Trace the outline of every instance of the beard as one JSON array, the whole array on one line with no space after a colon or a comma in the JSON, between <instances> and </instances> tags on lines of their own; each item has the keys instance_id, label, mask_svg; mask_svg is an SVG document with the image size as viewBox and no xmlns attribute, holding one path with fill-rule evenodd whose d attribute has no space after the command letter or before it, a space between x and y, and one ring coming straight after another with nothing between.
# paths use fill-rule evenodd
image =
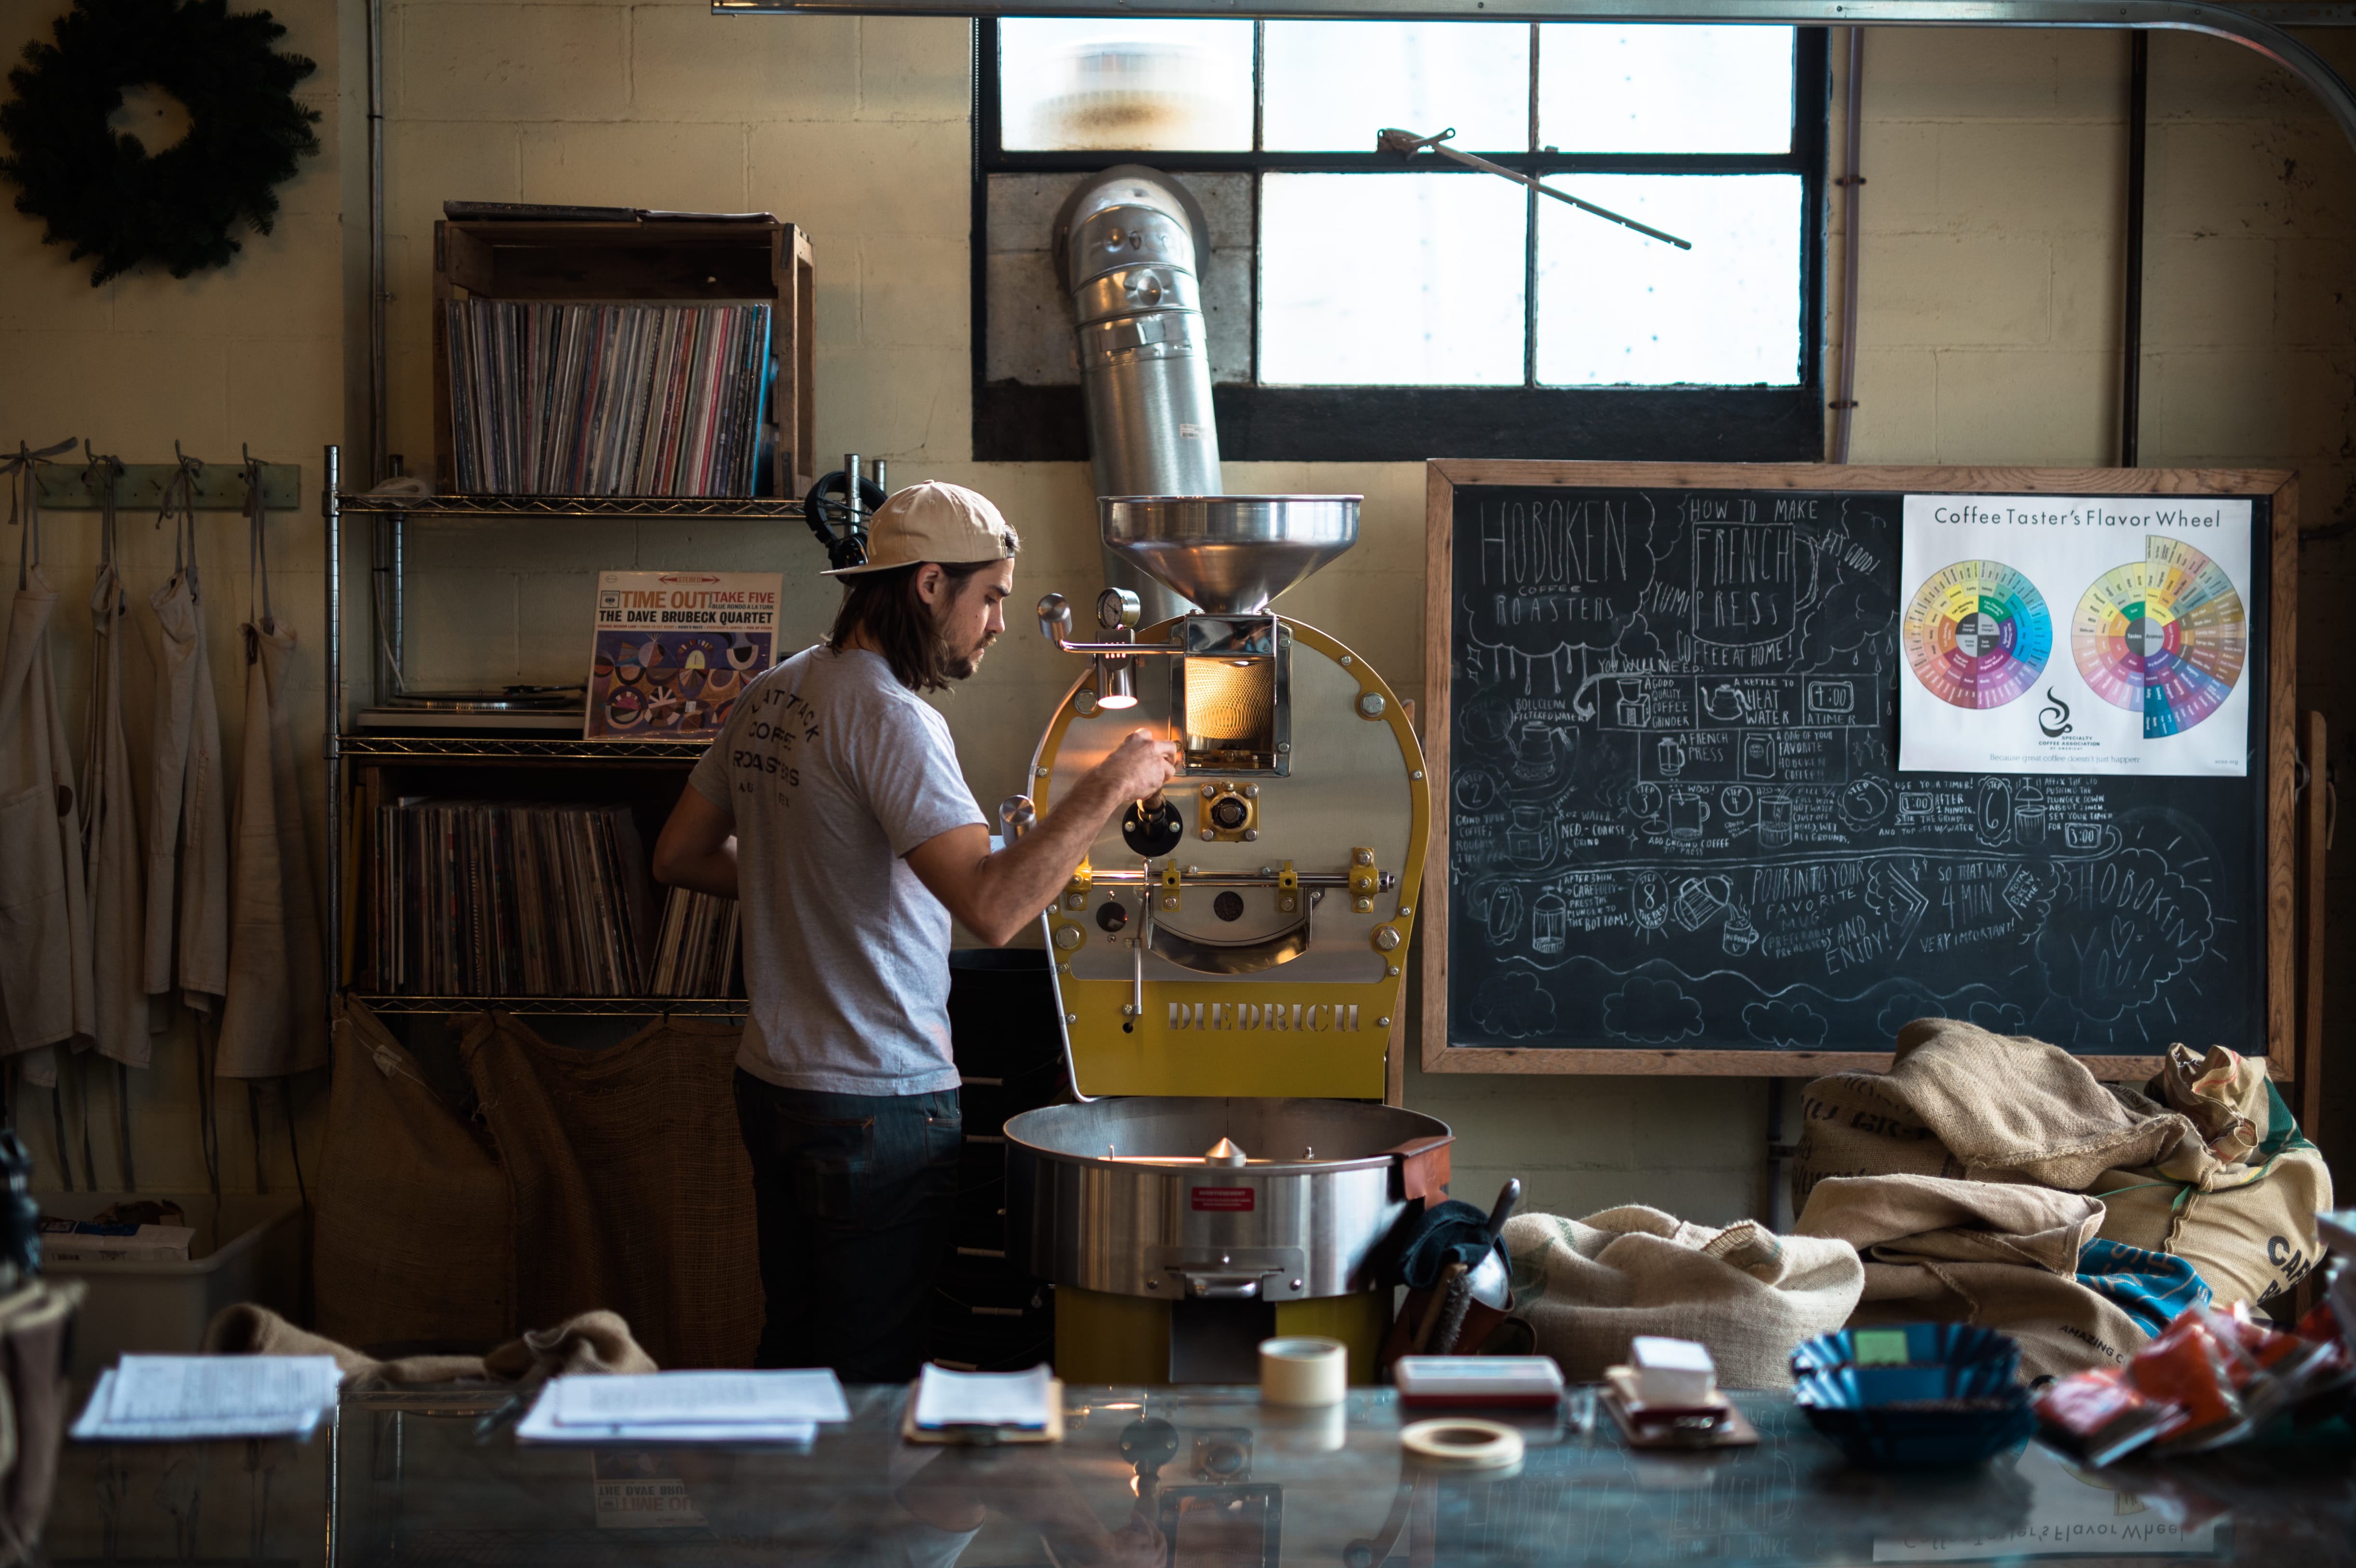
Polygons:
<instances>
[{"instance_id":1,"label":"beard","mask_svg":"<svg viewBox=\"0 0 2356 1568\"><path fill-rule=\"evenodd\" d=\"M971 648L962 653L950 652L945 645L940 667L944 674L952 679L960 681L970 677L976 673L990 646L996 639L998 633L988 633Z\"/></svg>"}]
</instances>

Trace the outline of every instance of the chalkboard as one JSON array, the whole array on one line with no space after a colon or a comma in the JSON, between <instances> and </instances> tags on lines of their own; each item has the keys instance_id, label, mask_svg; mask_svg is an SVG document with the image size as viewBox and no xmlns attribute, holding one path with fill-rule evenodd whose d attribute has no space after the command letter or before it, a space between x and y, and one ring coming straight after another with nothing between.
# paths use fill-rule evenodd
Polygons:
<instances>
[{"instance_id":1,"label":"chalkboard","mask_svg":"<svg viewBox=\"0 0 2356 1568\"><path fill-rule=\"evenodd\" d=\"M1440 799L1422 917L1425 1070L1789 1074L1885 1065L1899 1026L1934 1014L2061 1043L2106 1079L2147 1075L2171 1042L2269 1052L2285 1074L2292 1063L2290 797L2297 495L2286 473L1441 462L1429 465L1426 749ZM2246 612L2249 756L2245 776L2156 777L1898 771L1901 513L1907 496L2248 496L2252 514Z\"/></svg>"}]
</instances>

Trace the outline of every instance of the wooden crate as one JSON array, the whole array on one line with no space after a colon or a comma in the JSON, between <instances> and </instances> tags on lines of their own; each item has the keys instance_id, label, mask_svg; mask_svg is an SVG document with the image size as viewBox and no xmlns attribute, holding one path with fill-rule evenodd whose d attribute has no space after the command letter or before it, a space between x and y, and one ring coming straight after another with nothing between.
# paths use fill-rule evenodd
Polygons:
<instances>
[{"instance_id":1,"label":"wooden crate","mask_svg":"<svg viewBox=\"0 0 2356 1568\"><path fill-rule=\"evenodd\" d=\"M524 301L773 301L772 348L777 369L769 393L768 420L775 432L776 462L762 492L790 498L805 495L815 480L814 368L814 260L808 232L794 224L676 220L637 222L524 222L442 220L435 222L433 325L435 483L446 494L455 480L446 301L474 297Z\"/></svg>"}]
</instances>

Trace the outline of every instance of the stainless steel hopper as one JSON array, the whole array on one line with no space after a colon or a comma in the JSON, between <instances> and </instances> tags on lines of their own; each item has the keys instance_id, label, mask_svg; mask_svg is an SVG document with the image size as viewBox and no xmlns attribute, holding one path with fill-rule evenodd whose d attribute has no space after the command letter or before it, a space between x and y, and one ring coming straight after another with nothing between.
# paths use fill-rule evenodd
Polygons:
<instances>
[{"instance_id":1,"label":"stainless steel hopper","mask_svg":"<svg viewBox=\"0 0 2356 1568\"><path fill-rule=\"evenodd\" d=\"M1264 611L1271 600L1298 584L1355 544L1363 496L1183 496L1102 497L1099 505L1104 546L1212 614L1249 614Z\"/></svg>"}]
</instances>

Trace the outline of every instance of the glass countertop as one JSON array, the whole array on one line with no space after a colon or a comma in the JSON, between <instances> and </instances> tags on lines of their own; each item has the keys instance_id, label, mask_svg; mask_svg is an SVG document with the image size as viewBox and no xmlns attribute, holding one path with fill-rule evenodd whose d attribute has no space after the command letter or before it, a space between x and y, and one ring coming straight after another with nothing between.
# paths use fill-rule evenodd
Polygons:
<instances>
[{"instance_id":1,"label":"glass countertop","mask_svg":"<svg viewBox=\"0 0 2356 1568\"><path fill-rule=\"evenodd\" d=\"M1849 1467L1780 1394L1735 1395L1763 1438L1757 1446L1703 1454L1633 1453L1601 1418L1588 1431L1570 1419L1520 1424L1529 1445L1517 1472L1439 1474L1402 1463L1392 1391L1355 1390L1342 1410L1295 1413L1262 1407L1252 1389L1069 1388L1061 1445L942 1448L902 1442L900 1388L851 1389L852 1422L826 1427L810 1447L519 1448L494 1396L424 1392L347 1396L337 1422L331 1553L336 1563L491 1565L765 1563L1244 1568L1451 1564L1858 1564L1925 1562L2184 1561L2311 1565L2356 1562L2356 1435L2336 1422L2296 1439L2163 1465L2088 1471L2036 1445L1973 1471L1878 1472Z\"/></svg>"}]
</instances>

